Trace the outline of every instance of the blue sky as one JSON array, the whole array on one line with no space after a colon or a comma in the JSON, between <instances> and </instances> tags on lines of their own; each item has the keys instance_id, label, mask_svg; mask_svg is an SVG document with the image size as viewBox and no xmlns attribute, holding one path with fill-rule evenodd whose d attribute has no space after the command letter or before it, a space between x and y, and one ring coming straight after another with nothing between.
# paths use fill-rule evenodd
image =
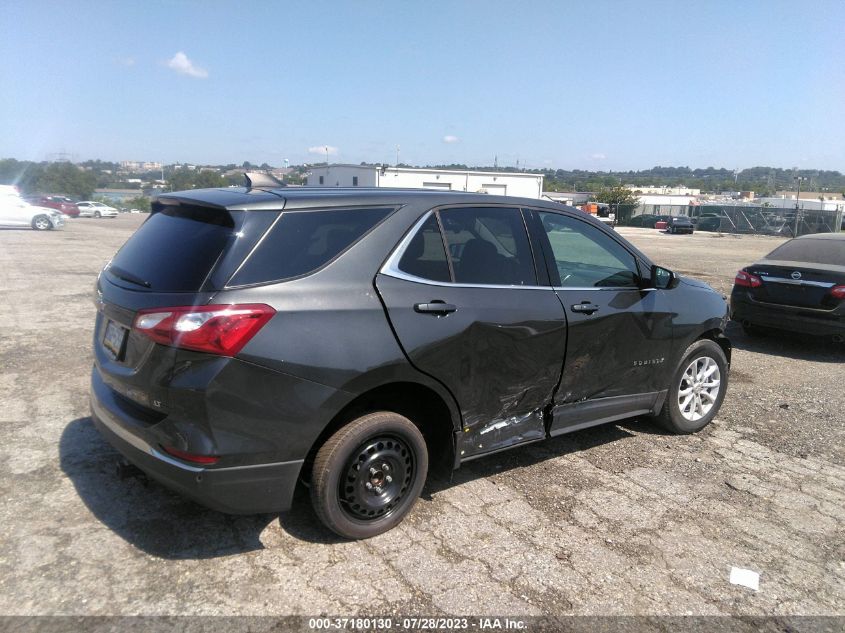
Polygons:
<instances>
[{"instance_id":1,"label":"blue sky","mask_svg":"<svg viewBox=\"0 0 845 633\"><path fill-rule=\"evenodd\" d=\"M716 1L678 2L569 1L265 2L108 2L4 0L0 20L0 157L40 160L60 151L82 160L93 158L214 163L268 162L275 165L326 160L319 147L331 146L333 162L395 162L397 144L402 162L419 164L452 163L515 165L603 170L640 169L658 165L746 167L760 165L845 170L845 2Z\"/></svg>"}]
</instances>

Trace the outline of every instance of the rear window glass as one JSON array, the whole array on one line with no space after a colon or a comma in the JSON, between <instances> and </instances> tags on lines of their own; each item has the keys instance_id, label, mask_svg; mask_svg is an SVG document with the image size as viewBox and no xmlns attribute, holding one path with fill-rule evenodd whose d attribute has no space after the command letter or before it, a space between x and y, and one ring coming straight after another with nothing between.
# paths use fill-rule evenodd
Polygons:
<instances>
[{"instance_id":1,"label":"rear window glass","mask_svg":"<svg viewBox=\"0 0 845 633\"><path fill-rule=\"evenodd\" d=\"M305 275L323 266L356 241L393 210L389 208L353 209L285 212L240 269L229 282L229 287L282 280Z\"/></svg>"},{"instance_id":2,"label":"rear window glass","mask_svg":"<svg viewBox=\"0 0 845 633\"><path fill-rule=\"evenodd\" d=\"M430 280L446 282L451 281L450 273L439 225L436 217L432 214L416 234L407 247L398 265L399 270L416 277Z\"/></svg>"},{"instance_id":3,"label":"rear window glass","mask_svg":"<svg viewBox=\"0 0 845 633\"><path fill-rule=\"evenodd\" d=\"M814 239L794 239L782 245L767 255L765 259L776 260L814 263L832 265L845 266L845 239Z\"/></svg>"},{"instance_id":4,"label":"rear window glass","mask_svg":"<svg viewBox=\"0 0 845 633\"><path fill-rule=\"evenodd\" d=\"M236 234L243 219L243 213L200 207L169 206L152 215L135 233L114 257L107 271L121 285L159 292L191 292L199 290L218 258Z\"/></svg>"}]
</instances>

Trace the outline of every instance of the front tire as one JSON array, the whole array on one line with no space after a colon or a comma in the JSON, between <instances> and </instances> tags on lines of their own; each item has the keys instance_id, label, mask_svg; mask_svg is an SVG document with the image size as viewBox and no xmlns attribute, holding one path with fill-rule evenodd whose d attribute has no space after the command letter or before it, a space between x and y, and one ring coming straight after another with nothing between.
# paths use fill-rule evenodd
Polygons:
<instances>
[{"instance_id":1,"label":"front tire","mask_svg":"<svg viewBox=\"0 0 845 633\"><path fill-rule=\"evenodd\" d=\"M52 222L50 220L46 215L39 215L32 219L32 228L36 230L48 230L53 228Z\"/></svg>"},{"instance_id":2,"label":"front tire","mask_svg":"<svg viewBox=\"0 0 845 633\"><path fill-rule=\"evenodd\" d=\"M405 417L392 412L376 412L360 417L338 430L318 451L313 466L310 492L313 506L320 520L330 529L340 536L351 539L365 539L386 532L400 523L413 507L422 490L427 475L428 458L425 440L417 427Z\"/></svg>"},{"instance_id":3,"label":"front tire","mask_svg":"<svg viewBox=\"0 0 845 633\"><path fill-rule=\"evenodd\" d=\"M715 418L721 406L728 386L728 363L723 350L717 343L708 339L700 339L688 347L671 379L666 400L660 413L655 416L655 421L670 432L678 434L690 434L701 430Z\"/></svg>"},{"instance_id":4,"label":"front tire","mask_svg":"<svg viewBox=\"0 0 845 633\"><path fill-rule=\"evenodd\" d=\"M93 215L93 216L95 219L99 219L101 217L101 213L99 211L95 211Z\"/></svg>"}]
</instances>

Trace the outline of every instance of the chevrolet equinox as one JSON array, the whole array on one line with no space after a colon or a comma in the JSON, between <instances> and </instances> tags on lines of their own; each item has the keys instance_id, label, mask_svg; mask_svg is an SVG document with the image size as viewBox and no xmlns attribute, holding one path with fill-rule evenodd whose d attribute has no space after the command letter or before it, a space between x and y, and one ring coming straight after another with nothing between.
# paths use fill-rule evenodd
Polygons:
<instances>
[{"instance_id":1,"label":"chevrolet equinox","mask_svg":"<svg viewBox=\"0 0 845 633\"><path fill-rule=\"evenodd\" d=\"M334 532L348 538L368 538L394 527L408 514L422 490L430 463L451 468L498 451L632 416L650 416L672 433L695 433L713 420L726 394L731 347L725 334L727 302L709 286L656 265L623 238L577 209L537 200L424 190L261 187L165 193L154 202L151 215L102 270L96 285L97 312L91 385L92 416L101 433L131 462L161 483L207 506L231 514L288 510L298 481L307 485L318 517Z\"/></svg>"}]
</instances>

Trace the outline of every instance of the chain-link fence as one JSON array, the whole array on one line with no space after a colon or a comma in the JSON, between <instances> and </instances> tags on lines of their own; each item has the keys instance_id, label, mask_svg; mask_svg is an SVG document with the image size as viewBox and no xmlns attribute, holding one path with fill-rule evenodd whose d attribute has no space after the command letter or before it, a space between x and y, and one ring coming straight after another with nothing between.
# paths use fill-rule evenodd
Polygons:
<instances>
[{"instance_id":1,"label":"chain-link fence","mask_svg":"<svg viewBox=\"0 0 845 633\"><path fill-rule=\"evenodd\" d=\"M746 205L642 205L635 207L620 206L616 224L624 226L640 226L652 229L658 221L664 221L673 216L689 216L696 226L697 230L728 233L746 233L791 236L818 233L845 231L843 210L778 208L750 204Z\"/></svg>"}]
</instances>

